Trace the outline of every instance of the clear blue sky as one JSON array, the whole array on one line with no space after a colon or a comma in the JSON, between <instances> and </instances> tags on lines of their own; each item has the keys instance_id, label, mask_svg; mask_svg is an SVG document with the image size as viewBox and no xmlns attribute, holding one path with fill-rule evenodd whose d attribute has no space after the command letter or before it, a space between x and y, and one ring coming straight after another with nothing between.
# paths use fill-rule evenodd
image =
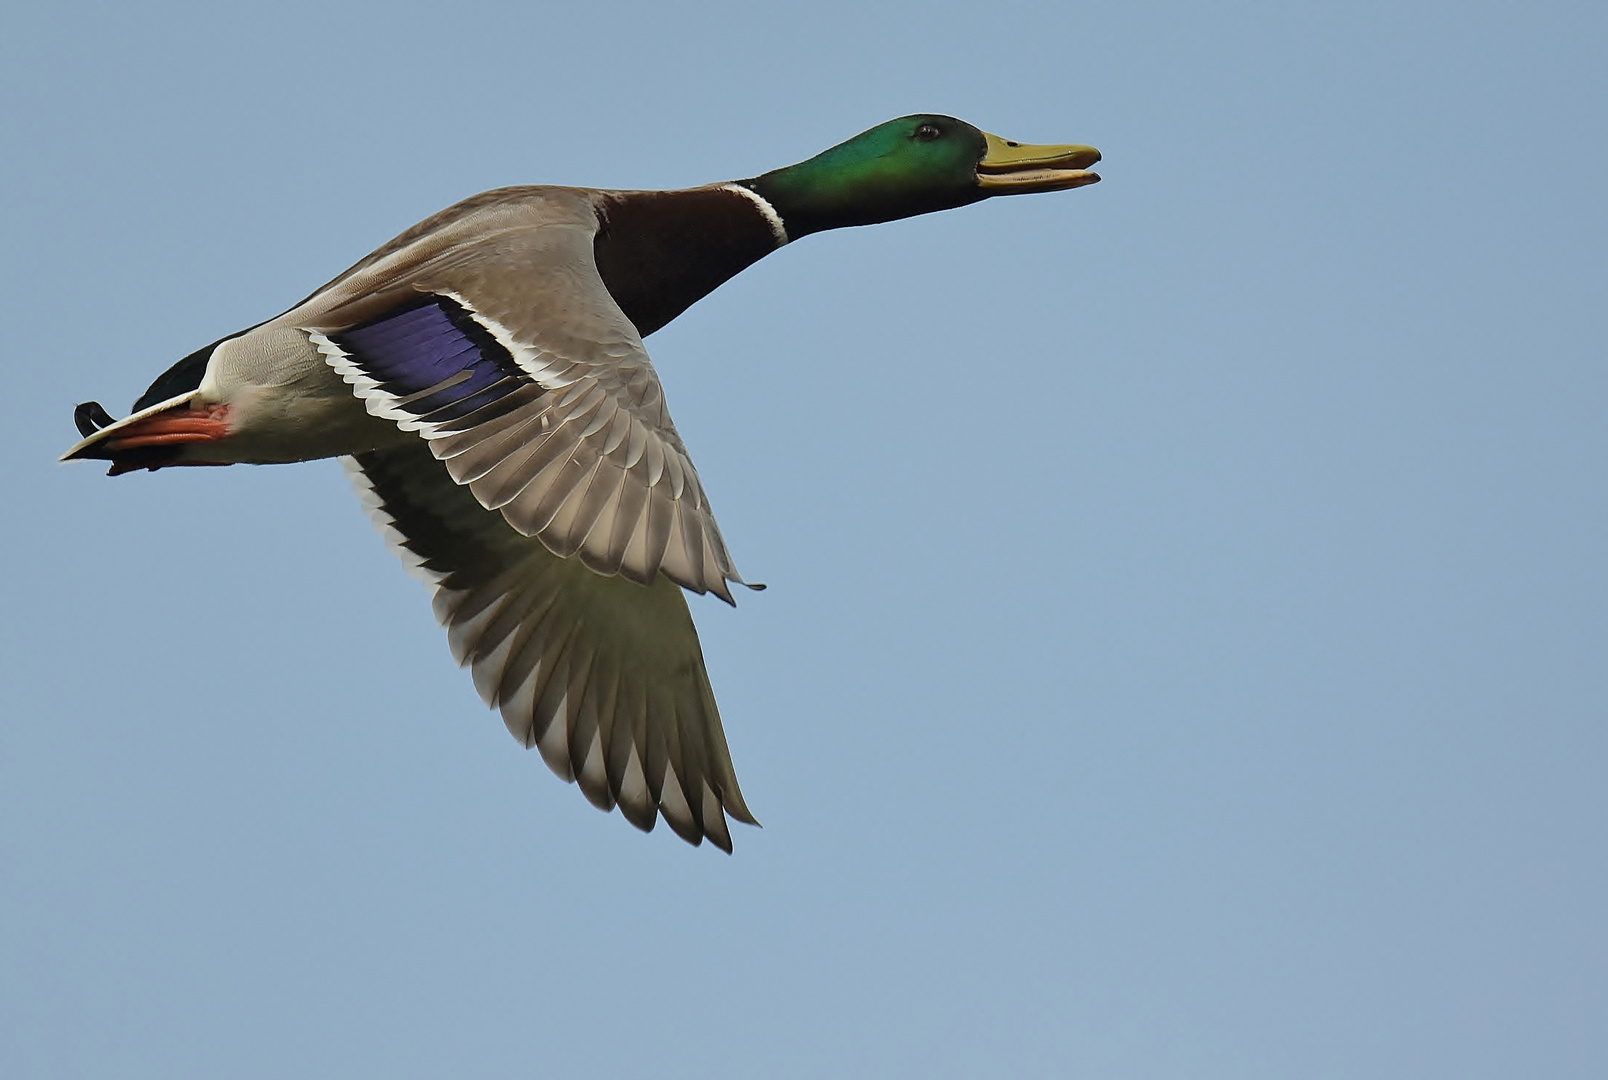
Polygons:
<instances>
[{"instance_id":1,"label":"clear blue sky","mask_svg":"<svg viewBox=\"0 0 1608 1080\"><path fill-rule=\"evenodd\" d=\"M0 631L0 1074L10 1078L589 1076L1257 1078L1608 1076L1608 494L1604 328L1608 11L1600 4L293 4L13 4L0 13L0 335L9 405ZM666 188L756 174L913 110L949 112L1012 139L1099 145L1102 185L811 238L757 265L648 342L739 566L768 593L694 606L745 794L766 829L740 829L733 858L601 815L512 741L451 662L423 591L381 546L334 463L106 476L53 460L73 439L72 404L97 397L120 415L156 373L193 348L277 312L398 231L461 196L513 182Z\"/></svg>"}]
</instances>

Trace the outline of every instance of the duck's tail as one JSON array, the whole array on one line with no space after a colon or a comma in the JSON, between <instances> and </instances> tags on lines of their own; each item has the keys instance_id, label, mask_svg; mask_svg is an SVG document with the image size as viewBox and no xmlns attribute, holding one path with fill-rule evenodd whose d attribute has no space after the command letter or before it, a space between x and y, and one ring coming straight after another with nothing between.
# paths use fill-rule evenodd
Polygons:
<instances>
[{"instance_id":1,"label":"duck's tail","mask_svg":"<svg viewBox=\"0 0 1608 1080\"><path fill-rule=\"evenodd\" d=\"M194 400L200 392L196 390L166 400L136 412L121 421L115 420L99 402L91 401L79 404L74 411L74 422L83 438L61 456L62 461L86 459L111 461L108 476L142 469L155 470L164 466L214 464L210 462L179 460L185 444L216 441L229 434L223 408L195 407Z\"/></svg>"}]
</instances>

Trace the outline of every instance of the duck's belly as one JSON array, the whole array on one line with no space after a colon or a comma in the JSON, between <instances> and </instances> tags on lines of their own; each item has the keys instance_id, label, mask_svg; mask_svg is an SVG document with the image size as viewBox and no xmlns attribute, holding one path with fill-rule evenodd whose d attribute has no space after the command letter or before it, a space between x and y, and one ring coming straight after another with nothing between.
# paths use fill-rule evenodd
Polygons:
<instances>
[{"instance_id":1,"label":"duck's belly","mask_svg":"<svg viewBox=\"0 0 1608 1080\"><path fill-rule=\"evenodd\" d=\"M224 405L230 430L225 440L186 447L188 459L237 463L282 463L353 454L414 441L418 436L399 430L393 422L371 416L349 387L325 362L305 332L290 326L267 324L217 347L201 384L198 405Z\"/></svg>"}]
</instances>

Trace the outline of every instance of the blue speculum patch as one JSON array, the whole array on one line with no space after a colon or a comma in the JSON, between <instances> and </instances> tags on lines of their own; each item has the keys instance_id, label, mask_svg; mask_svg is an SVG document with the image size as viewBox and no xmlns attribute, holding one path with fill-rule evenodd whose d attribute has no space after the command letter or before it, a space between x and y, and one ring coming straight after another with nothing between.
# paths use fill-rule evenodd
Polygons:
<instances>
[{"instance_id":1,"label":"blue speculum patch","mask_svg":"<svg viewBox=\"0 0 1608 1080\"><path fill-rule=\"evenodd\" d=\"M413 305L341 333L329 337L405 411L434 422L454 421L532 382L507 351L464 307L447 297L430 296Z\"/></svg>"}]
</instances>

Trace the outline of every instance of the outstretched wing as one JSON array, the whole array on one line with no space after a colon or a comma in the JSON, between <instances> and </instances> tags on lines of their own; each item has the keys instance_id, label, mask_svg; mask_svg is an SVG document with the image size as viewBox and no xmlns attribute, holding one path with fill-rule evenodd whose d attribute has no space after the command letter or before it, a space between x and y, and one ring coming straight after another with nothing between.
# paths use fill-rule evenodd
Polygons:
<instances>
[{"instance_id":1,"label":"outstretched wing","mask_svg":"<svg viewBox=\"0 0 1608 1080\"><path fill-rule=\"evenodd\" d=\"M392 548L435 589L434 605L459 664L470 667L477 687L489 706L499 708L510 732L528 747L536 746L555 774L578 783L589 800L606 811L617 805L632 825L651 831L660 812L678 835L696 845L706 837L727 852L733 847L724 815L755 825L739 789L685 595L662 577L649 585L599 574L511 528L500 513L484 508L421 443L345 458L365 506Z\"/></svg>"},{"instance_id":2,"label":"outstretched wing","mask_svg":"<svg viewBox=\"0 0 1608 1080\"><path fill-rule=\"evenodd\" d=\"M373 412L420 434L456 482L467 486L484 508L499 510L518 533L539 538L555 555L576 557L595 572L652 584L659 571L686 588L731 599L727 582L740 582L692 462L666 408L662 388L638 334L605 288L592 256L595 214L558 214L542 202L534 217L503 206L489 221L471 216L453 225L464 233L398 272L384 259L339 282L348 302L310 305L321 310L305 326L323 355Z\"/></svg>"}]
</instances>

